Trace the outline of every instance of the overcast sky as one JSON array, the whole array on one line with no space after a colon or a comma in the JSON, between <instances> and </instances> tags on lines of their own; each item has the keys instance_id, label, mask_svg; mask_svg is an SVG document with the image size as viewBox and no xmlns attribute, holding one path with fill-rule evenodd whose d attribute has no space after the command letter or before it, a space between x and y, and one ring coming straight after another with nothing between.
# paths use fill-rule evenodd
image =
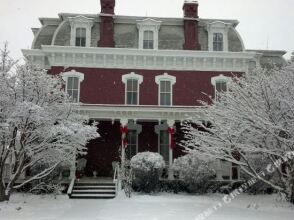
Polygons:
<instances>
[{"instance_id":1,"label":"overcast sky","mask_svg":"<svg viewBox=\"0 0 294 220\"><path fill-rule=\"evenodd\" d=\"M284 50L288 51L287 57L290 57L290 52L294 51L294 0L199 0L199 16L202 18L237 19L240 23L237 29L241 35L244 41L246 49L269 49ZM21 57L21 53L20 49L26 49L30 48L33 38L31 27L40 27L38 17L56 17L59 12L78 13L100 13L100 0L84 0L80 1L76 0L0 0L0 42L8 41L12 57L17 58ZM184 0L116 0L116 4L115 13L119 15L130 15L168 17L182 17L182 7Z\"/></svg>"}]
</instances>

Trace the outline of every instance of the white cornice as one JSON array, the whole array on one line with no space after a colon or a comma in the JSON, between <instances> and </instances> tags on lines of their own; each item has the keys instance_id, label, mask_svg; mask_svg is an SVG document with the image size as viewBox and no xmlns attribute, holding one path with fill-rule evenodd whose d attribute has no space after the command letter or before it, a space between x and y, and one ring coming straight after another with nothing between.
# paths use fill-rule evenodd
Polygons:
<instances>
[{"instance_id":1,"label":"white cornice","mask_svg":"<svg viewBox=\"0 0 294 220\"><path fill-rule=\"evenodd\" d=\"M258 62L260 54L253 52L224 52L202 51L167 50L144 50L136 49L114 48L108 48L90 47L86 48L78 47L48 46L42 46L41 50L22 50L24 55L33 62L40 65L56 66L101 68L136 69L165 70L177 70L182 71L186 70L199 71L218 71L241 72L247 72L249 67L252 66L252 62Z\"/></svg>"},{"instance_id":2,"label":"white cornice","mask_svg":"<svg viewBox=\"0 0 294 220\"><path fill-rule=\"evenodd\" d=\"M80 113L85 114L89 117L93 119L112 119L112 120L124 118L126 119L145 120L170 120L183 121L188 119L196 114L200 117L203 111L202 112L203 106L191 106L187 107L183 106L173 106L169 107L155 106L138 106L116 105L96 105L82 104L77 106L77 110L78 109Z\"/></svg>"}]
</instances>

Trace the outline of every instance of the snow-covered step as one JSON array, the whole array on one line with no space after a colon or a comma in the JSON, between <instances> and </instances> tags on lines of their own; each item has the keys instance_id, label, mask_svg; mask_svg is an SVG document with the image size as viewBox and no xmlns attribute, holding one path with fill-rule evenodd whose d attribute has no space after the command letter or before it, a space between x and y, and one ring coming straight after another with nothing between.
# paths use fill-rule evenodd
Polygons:
<instances>
[{"instance_id":1,"label":"snow-covered step","mask_svg":"<svg viewBox=\"0 0 294 220\"><path fill-rule=\"evenodd\" d=\"M115 198L116 194L116 185L112 182L80 182L76 181L73 186L71 191L68 196L72 199L108 199Z\"/></svg>"},{"instance_id":2,"label":"snow-covered step","mask_svg":"<svg viewBox=\"0 0 294 220\"><path fill-rule=\"evenodd\" d=\"M71 197L69 198L76 199L110 199L115 198L115 194L73 194L69 196Z\"/></svg>"},{"instance_id":3,"label":"snow-covered step","mask_svg":"<svg viewBox=\"0 0 294 220\"><path fill-rule=\"evenodd\" d=\"M115 183L111 182L107 182L103 183L104 182L95 182L97 183L93 182L88 182L90 183L84 182L77 182L76 181L75 186L115 186Z\"/></svg>"},{"instance_id":4,"label":"snow-covered step","mask_svg":"<svg viewBox=\"0 0 294 220\"><path fill-rule=\"evenodd\" d=\"M115 190L73 190L72 193L95 193L99 194L104 193L115 194Z\"/></svg>"},{"instance_id":5,"label":"snow-covered step","mask_svg":"<svg viewBox=\"0 0 294 220\"><path fill-rule=\"evenodd\" d=\"M96 189L115 189L115 186L85 186L87 185L81 186L76 186L75 184L74 188L78 188L83 189L87 188Z\"/></svg>"}]
</instances>

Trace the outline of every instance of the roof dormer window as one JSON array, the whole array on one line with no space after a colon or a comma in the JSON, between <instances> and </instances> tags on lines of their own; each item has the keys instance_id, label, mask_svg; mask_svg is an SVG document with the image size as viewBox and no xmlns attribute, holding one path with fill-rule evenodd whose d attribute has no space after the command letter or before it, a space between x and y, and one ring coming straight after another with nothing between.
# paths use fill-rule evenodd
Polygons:
<instances>
[{"instance_id":1,"label":"roof dormer window","mask_svg":"<svg viewBox=\"0 0 294 220\"><path fill-rule=\"evenodd\" d=\"M148 18L146 19L137 21L137 25L139 32L139 49L158 49L158 36L161 23L161 21L157 21L153 19Z\"/></svg>"},{"instance_id":2,"label":"roof dormer window","mask_svg":"<svg viewBox=\"0 0 294 220\"><path fill-rule=\"evenodd\" d=\"M90 47L91 45L91 30L94 23L94 21L92 18L88 18L83 16L79 16L75 17L69 17L69 20L71 28L71 37L70 44L71 46L84 47Z\"/></svg>"},{"instance_id":3,"label":"roof dormer window","mask_svg":"<svg viewBox=\"0 0 294 220\"><path fill-rule=\"evenodd\" d=\"M232 25L228 23L225 23L220 21L216 21L216 22L209 23L206 28L208 32L208 50L211 51L228 51L228 32Z\"/></svg>"}]
</instances>

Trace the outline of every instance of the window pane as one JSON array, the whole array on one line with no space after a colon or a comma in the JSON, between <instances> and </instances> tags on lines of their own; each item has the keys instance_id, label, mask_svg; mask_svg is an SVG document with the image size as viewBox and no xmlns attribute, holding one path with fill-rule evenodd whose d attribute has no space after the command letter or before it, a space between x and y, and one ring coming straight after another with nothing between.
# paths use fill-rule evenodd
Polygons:
<instances>
[{"instance_id":1,"label":"window pane","mask_svg":"<svg viewBox=\"0 0 294 220\"><path fill-rule=\"evenodd\" d=\"M73 90L72 97L72 101L74 102L78 102L78 90Z\"/></svg>"},{"instance_id":2,"label":"window pane","mask_svg":"<svg viewBox=\"0 0 294 220\"><path fill-rule=\"evenodd\" d=\"M80 46L85 47L86 45L86 29L84 28L77 28L76 31L76 46Z\"/></svg>"},{"instance_id":3,"label":"window pane","mask_svg":"<svg viewBox=\"0 0 294 220\"><path fill-rule=\"evenodd\" d=\"M160 105L165 106L170 106L171 104L171 94L169 93L161 93L160 96Z\"/></svg>"},{"instance_id":4,"label":"window pane","mask_svg":"<svg viewBox=\"0 0 294 220\"><path fill-rule=\"evenodd\" d=\"M129 79L128 81L127 79L127 91L132 92L130 91L134 92L137 92L138 88L138 80L133 79Z\"/></svg>"},{"instance_id":5,"label":"window pane","mask_svg":"<svg viewBox=\"0 0 294 220\"><path fill-rule=\"evenodd\" d=\"M153 41L153 32L151 31L144 31L144 40L148 40Z\"/></svg>"},{"instance_id":6,"label":"window pane","mask_svg":"<svg viewBox=\"0 0 294 220\"><path fill-rule=\"evenodd\" d=\"M165 92L166 90L165 86L166 87L165 81L160 81L160 92Z\"/></svg>"},{"instance_id":7,"label":"window pane","mask_svg":"<svg viewBox=\"0 0 294 220\"><path fill-rule=\"evenodd\" d=\"M137 92L127 92L127 103L126 104L132 105L136 105L137 103Z\"/></svg>"},{"instance_id":8,"label":"window pane","mask_svg":"<svg viewBox=\"0 0 294 220\"><path fill-rule=\"evenodd\" d=\"M216 82L216 91L219 92L223 92L227 91L227 86L225 81L220 81Z\"/></svg>"},{"instance_id":9,"label":"window pane","mask_svg":"<svg viewBox=\"0 0 294 220\"><path fill-rule=\"evenodd\" d=\"M154 47L154 33L151 31L144 31L143 42L143 49L153 49Z\"/></svg>"},{"instance_id":10,"label":"window pane","mask_svg":"<svg viewBox=\"0 0 294 220\"><path fill-rule=\"evenodd\" d=\"M72 89L76 89L77 91L78 87L79 79L77 77L73 77L73 85Z\"/></svg>"},{"instance_id":11,"label":"window pane","mask_svg":"<svg viewBox=\"0 0 294 220\"><path fill-rule=\"evenodd\" d=\"M223 51L223 34L221 33L214 33L213 36L213 50L216 51Z\"/></svg>"},{"instance_id":12,"label":"window pane","mask_svg":"<svg viewBox=\"0 0 294 220\"><path fill-rule=\"evenodd\" d=\"M73 77L69 77L67 80L67 89L72 89L73 85Z\"/></svg>"}]
</instances>

